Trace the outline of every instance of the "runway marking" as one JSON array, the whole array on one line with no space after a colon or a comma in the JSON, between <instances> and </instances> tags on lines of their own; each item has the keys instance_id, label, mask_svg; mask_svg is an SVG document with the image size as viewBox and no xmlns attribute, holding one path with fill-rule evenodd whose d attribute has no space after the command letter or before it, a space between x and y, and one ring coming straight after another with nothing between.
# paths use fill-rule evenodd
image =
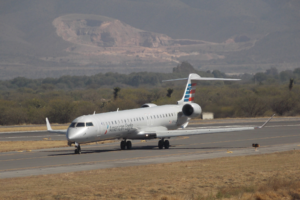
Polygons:
<instances>
[{"instance_id":1,"label":"runway marking","mask_svg":"<svg viewBox=\"0 0 300 200\"><path fill-rule=\"evenodd\" d=\"M253 139L238 140L222 141L214 142L202 143L198 143L183 145L176 145L176 147L185 146L191 146L198 145L211 144L224 143L233 142L246 141L251 140L255 140L255 137L254 139L252 138ZM40 157L22 158L16 159L0 160L0 162L7 162L12 161L23 160L38 159L49 158L49 156L40 156ZM278 138L291 137L295 137L300 136L300 135L288 135L286 136L277 136L273 137L259 138L260 139L271 139ZM123 150L112 150L108 152L110 153L114 153L122 151ZM74 154L70 154L68 155L59 155L62 156L77 156ZM95 146L86 148L85 149L95 148ZM88 153L91 154L97 153L99 152L95 152L93 153ZM62 151L60 150L52 150L55 151ZM105 145L108 146L114 146L112 145ZM138 143L142 143L140 142L136 142L136 144ZM244 147L247 148L249 147ZM192 153L194 152L189 152ZM70 149L69 151L71 151ZM202 150L201 152L203 152Z\"/></svg>"},{"instance_id":2,"label":"runway marking","mask_svg":"<svg viewBox=\"0 0 300 200\"><path fill-rule=\"evenodd\" d=\"M234 142L247 141L252 140L256 140L260 139L258 140L273 139L278 138L293 137L299 137L300 135L299 133L299 135L295 135L281 136L268 137L264 138L254 138L241 140L237 140L221 141L216 142L204 143L198 143L190 144L187 146L199 145L204 144L208 144L223 143Z\"/></svg>"},{"instance_id":3,"label":"runway marking","mask_svg":"<svg viewBox=\"0 0 300 200\"><path fill-rule=\"evenodd\" d=\"M255 125L251 126L247 125L230 125L228 126L213 126L197 127L190 127L183 129L186 130L190 130L205 129L211 129L226 128L247 127L255 127ZM266 128L281 127L287 127L300 126L300 124L296 124L292 125L276 125L270 126L270 125L263 127ZM183 130L182 128L181 130Z\"/></svg>"}]
</instances>

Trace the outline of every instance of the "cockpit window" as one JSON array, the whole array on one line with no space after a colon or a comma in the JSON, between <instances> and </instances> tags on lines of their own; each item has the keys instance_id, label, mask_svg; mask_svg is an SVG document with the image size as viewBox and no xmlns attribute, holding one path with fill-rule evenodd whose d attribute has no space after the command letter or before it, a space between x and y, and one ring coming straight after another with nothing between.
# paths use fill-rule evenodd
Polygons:
<instances>
[{"instance_id":1,"label":"cockpit window","mask_svg":"<svg viewBox=\"0 0 300 200\"><path fill-rule=\"evenodd\" d=\"M70 127L74 128L76 124L77 123L71 123Z\"/></svg>"},{"instance_id":2,"label":"cockpit window","mask_svg":"<svg viewBox=\"0 0 300 200\"><path fill-rule=\"evenodd\" d=\"M80 122L78 123L77 123L76 127L85 127L85 123Z\"/></svg>"},{"instance_id":3,"label":"cockpit window","mask_svg":"<svg viewBox=\"0 0 300 200\"><path fill-rule=\"evenodd\" d=\"M87 122L86 125L87 127L92 126L93 126L93 123L91 122Z\"/></svg>"}]
</instances>

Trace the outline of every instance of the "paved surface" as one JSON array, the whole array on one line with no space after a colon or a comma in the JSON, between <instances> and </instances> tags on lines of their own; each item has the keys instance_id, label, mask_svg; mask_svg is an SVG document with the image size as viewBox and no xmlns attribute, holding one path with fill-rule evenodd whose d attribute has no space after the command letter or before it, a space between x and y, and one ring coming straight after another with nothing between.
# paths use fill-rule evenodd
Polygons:
<instances>
[{"instance_id":1,"label":"paved surface","mask_svg":"<svg viewBox=\"0 0 300 200\"><path fill-rule=\"evenodd\" d=\"M297 149L300 149L300 120L292 120L271 122L263 129L251 131L220 133L183 137L171 138L170 141L171 146L168 150L156 148L158 140L151 140L146 142L140 141L133 141L133 149L121 151L119 147L119 140L114 143L82 146L82 155L74 155L74 147L37 150L30 152L14 152L0 153L0 178L20 177L34 175L58 173L116 167L120 167L160 163L191 160L196 160L228 156L249 155ZM65 137L60 135L56 136L45 132L36 132L32 133L20 133L0 134L0 140L7 140L7 137L19 137L10 140L31 140L40 136L42 138L51 136L52 140L55 137L64 141ZM202 128L210 126L237 126L252 125L257 126L263 124L259 122L246 121L231 123L229 119L223 124L210 124L200 125L192 124L190 128ZM251 147L252 143L259 143L261 146L257 152Z\"/></svg>"}]
</instances>

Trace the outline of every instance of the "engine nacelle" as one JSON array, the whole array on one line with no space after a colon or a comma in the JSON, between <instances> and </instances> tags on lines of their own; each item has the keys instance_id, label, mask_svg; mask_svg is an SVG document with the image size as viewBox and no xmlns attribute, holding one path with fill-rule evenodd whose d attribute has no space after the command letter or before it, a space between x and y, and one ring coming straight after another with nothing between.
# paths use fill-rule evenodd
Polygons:
<instances>
[{"instance_id":1,"label":"engine nacelle","mask_svg":"<svg viewBox=\"0 0 300 200\"><path fill-rule=\"evenodd\" d=\"M197 117L202 113L202 109L201 108L198 104L194 103L187 103L189 104L185 104L182 108L182 113L187 117L188 117L192 118Z\"/></svg>"},{"instance_id":2,"label":"engine nacelle","mask_svg":"<svg viewBox=\"0 0 300 200\"><path fill-rule=\"evenodd\" d=\"M142 108L151 107L156 107L158 105L150 103L147 103L141 106Z\"/></svg>"}]
</instances>

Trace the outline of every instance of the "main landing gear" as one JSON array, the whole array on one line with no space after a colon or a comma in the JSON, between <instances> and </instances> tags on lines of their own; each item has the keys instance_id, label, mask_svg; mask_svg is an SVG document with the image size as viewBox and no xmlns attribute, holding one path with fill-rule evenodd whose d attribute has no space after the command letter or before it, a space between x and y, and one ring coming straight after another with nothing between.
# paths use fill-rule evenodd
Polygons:
<instances>
[{"instance_id":1,"label":"main landing gear","mask_svg":"<svg viewBox=\"0 0 300 200\"><path fill-rule=\"evenodd\" d=\"M121 140L120 146L122 150L125 150L127 146L127 150L130 150L132 148L132 144L131 141L129 141L123 140L122 142Z\"/></svg>"},{"instance_id":2,"label":"main landing gear","mask_svg":"<svg viewBox=\"0 0 300 200\"><path fill-rule=\"evenodd\" d=\"M75 148L75 154L81 154L81 149L80 144L76 143L75 142L75 146L76 150Z\"/></svg>"},{"instance_id":3,"label":"main landing gear","mask_svg":"<svg viewBox=\"0 0 300 200\"><path fill-rule=\"evenodd\" d=\"M159 149L163 149L163 146L165 149L169 149L170 144L168 140L164 140L164 139L163 137L160 141L159 139L158 145Z\"/></svg>"}]
</instances>

